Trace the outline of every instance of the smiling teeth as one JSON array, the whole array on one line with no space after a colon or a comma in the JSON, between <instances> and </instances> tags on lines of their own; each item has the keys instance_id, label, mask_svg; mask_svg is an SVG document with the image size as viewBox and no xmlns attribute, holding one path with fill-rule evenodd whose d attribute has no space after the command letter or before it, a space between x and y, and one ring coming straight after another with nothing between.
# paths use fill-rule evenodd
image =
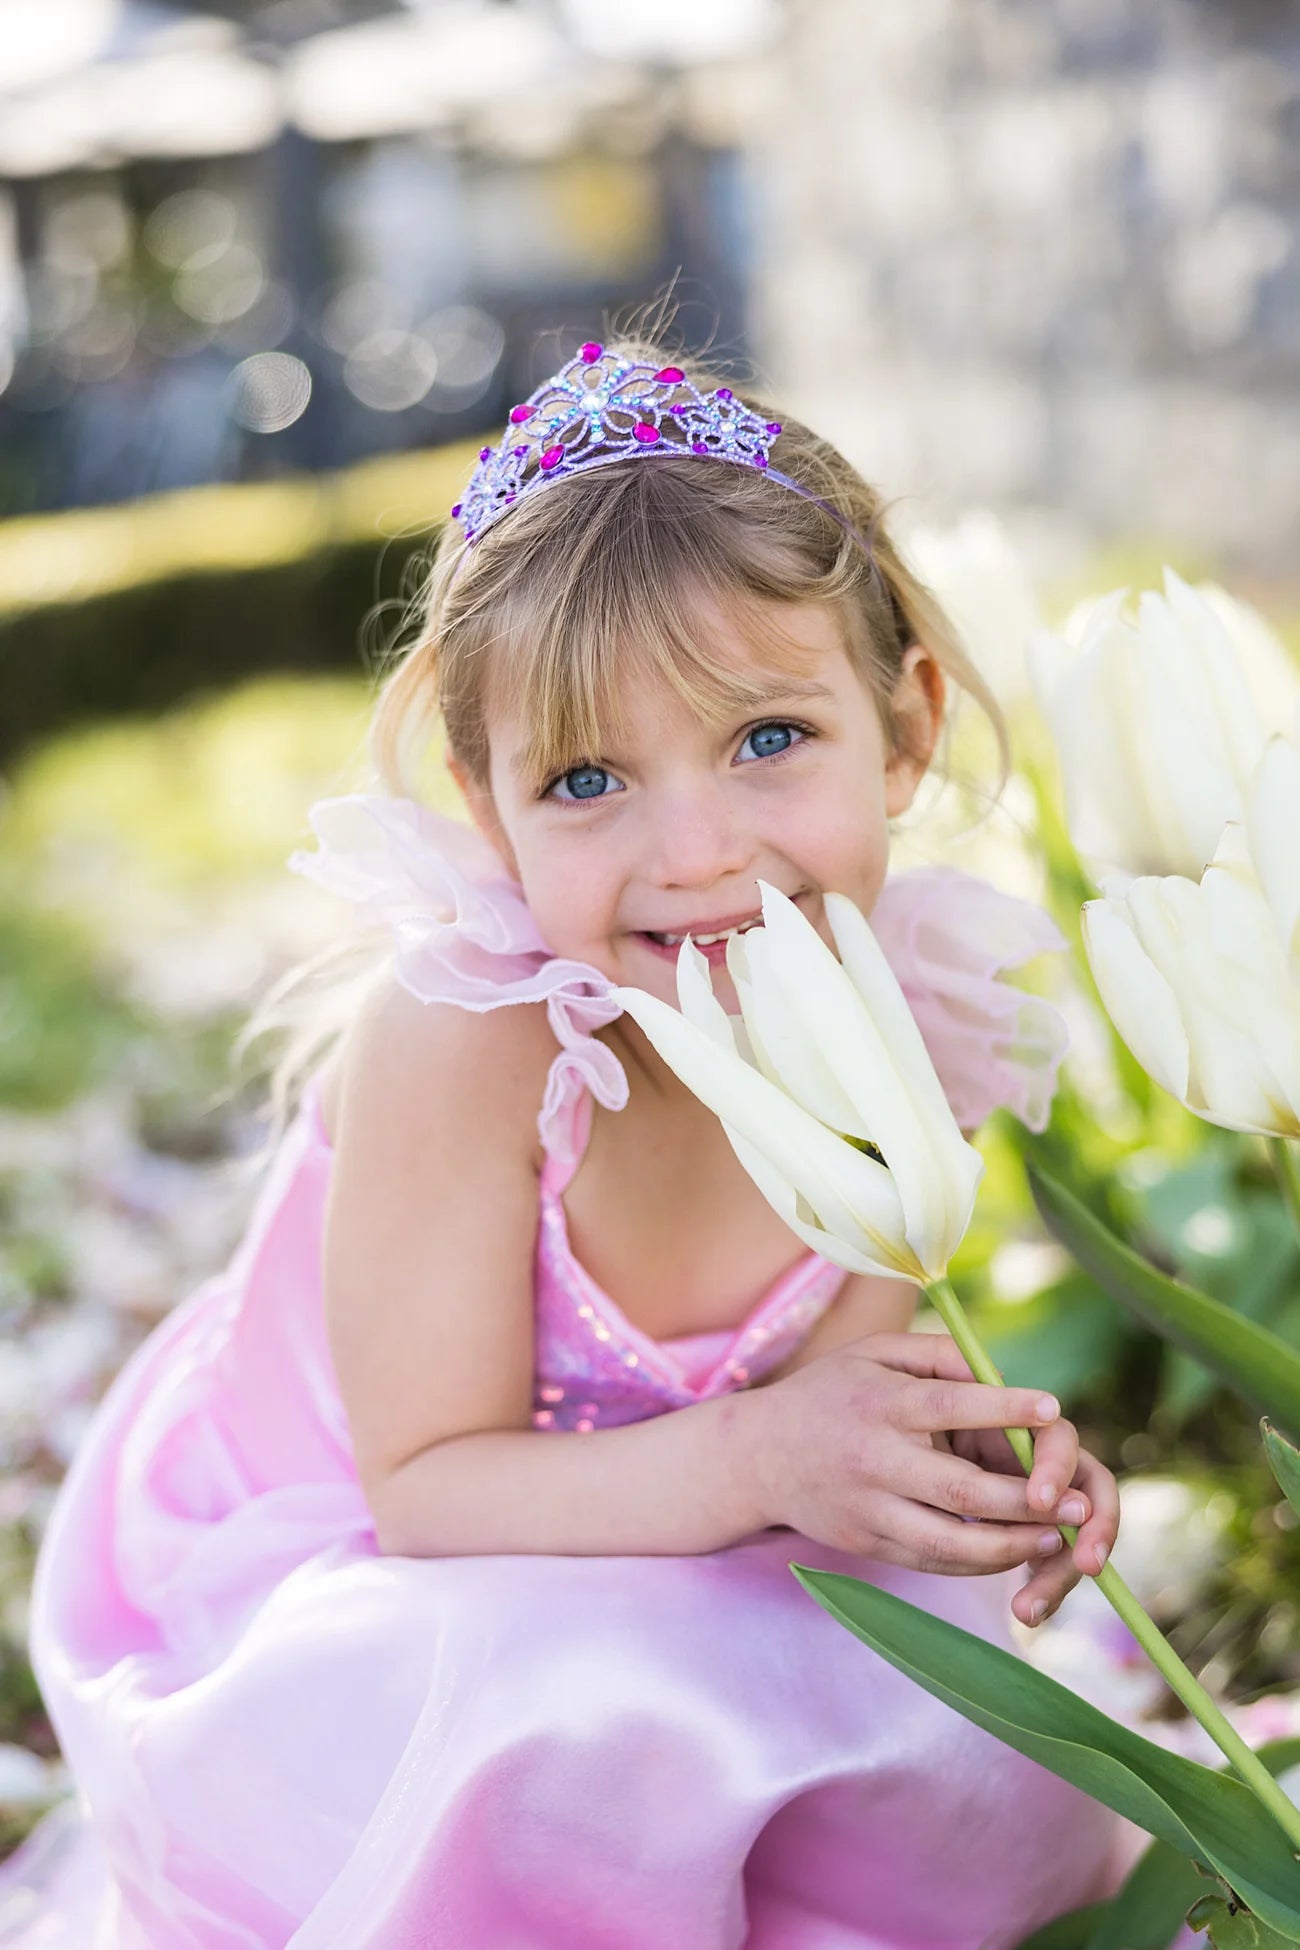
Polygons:
<instances>
[{"instance_id":1,"label":"smiling teeth","mask_svg":"<svg viewBox=\"0 0 1300 1950\"><path fill-rule=\"evenodd\" d=\"M696 934L691 937L697 946L704 947L727 939L759 924L759 916L719 933ZM683 934L678 935L661 933L652 937L665 945L678 946L688 937Z\"/></svg>"}]
</instances>

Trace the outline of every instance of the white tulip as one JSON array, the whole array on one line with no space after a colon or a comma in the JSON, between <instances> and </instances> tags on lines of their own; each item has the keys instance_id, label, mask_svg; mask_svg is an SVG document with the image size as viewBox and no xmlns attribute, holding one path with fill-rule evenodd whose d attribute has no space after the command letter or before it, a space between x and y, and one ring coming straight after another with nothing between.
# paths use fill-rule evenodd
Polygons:
<instances>
[{"instance_id":1,"label":"white tulip","mask_svg":"<svg viewBox=\"0 0 1300 1950\"><path fill-rule=\"evenodd\" d=\"M1254 866L1245 826L1233 820L1225 826L1216 853L1198 883L1179 875L1103 881L1103 898L1083 904L1081 919L1086 950L1104 1006L1129 1049L1153 1078L1198 1116L1227 1128L1267 1135L1300 1136L1300 987L1290 969L1277 919ZM1270 860L1278 864L1278 901L1294 918L1297 890L1286 831L1270 827ZM1261 766L1261 790L1252 801L1253 823L1263 826L1274 785L1274 771ZM1300 791L1279 769L1280 790Z\"/></svg>"},{"instance_id":2,"label":"white tulip","mask_svg":"<svg viewBox=\"0 0 1300 1950\"><path fill-rule=\"evenodd\" d=\"M1247 817L1247 831L1250 850L1293 985L1300 989L1300 705L1296 706L1294 740L1277 737L1270 740L1253 783Z\"/></svg>"},{"instance_id":3,"label":"white tulip","mask_svg":"<svg viewBox=\"0 0 1300 1950\"><path fill-rule=\"evenodd\" d=\"M730 1018L714 994L706 958L687 938L676 962L680 1012L640 989L619 987L614 995L676 1074L719 1118L742 1165L793 1232L825 1257L849 1270L907 1277L924 1286L942 1276L969 1223L984 1160L961 1135L903 991L863 915L846 897L829 892L823 899L840 958L836 958L794 902L761 881L763 925L728 940L727 959L741 1007L740 1018Z\"/></svg>"},{"instance_id":4,"label":"white tulip","mask_svg":"<svg viewBox=\"0 0 1300 1950\"><path fill-rule=\"evenodd\" d=\"M1264 716L1256 701L1265 684L1260 632L1277 647L1261 620L1219 590L1200 594L1166 567L1165 594L1142 593L1135 618L1124 614L1125 590L1116 591L1074 614L1065 626L1075 639L1040 631L1028 644L1027 659L1035 691L1060 753L1069 828L1077 851L1096 866L1138 875L1179 874L1195 879L1213 857L1226 821L1243 819L1250 784L1280 710L1291 713L1300 694L1300 674L1282 658L1270 666L1273 688L1289 686ZM1243 655L1251 662L1252 678L1245 676Z\"/></svg>"}]
</instances>

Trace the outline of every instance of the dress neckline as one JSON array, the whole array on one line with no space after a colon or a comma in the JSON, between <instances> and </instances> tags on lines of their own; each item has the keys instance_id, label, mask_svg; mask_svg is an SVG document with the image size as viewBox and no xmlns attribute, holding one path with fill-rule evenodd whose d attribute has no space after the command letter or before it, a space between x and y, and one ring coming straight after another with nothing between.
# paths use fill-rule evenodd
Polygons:
<instances>
[{"instance_id":1,"label":"dress neckline","mask_svg":"<svg viewBox=\"0 0 1300 1950\"><path fill-rule=\"evenodd\" d=\"M582 1291L578 1312L590 1320L597 1339L618 1344L619 1349L635 1351L642 1365L675 1387L696 1395L707 1393L720 1368L729 1367L732 1377L741 1382L748 1378L743 1358L757 1353L797 1307L806 1314L808 1324L823 1311L846 1276L843 1270L813 1251L806 1254L774 1279L737 1326L657 1339L635 1324L574 1254L561 1189L544 1168L538 1192L543 1215ZM319 1072L305 1084L301 1101L316 1145L332 1155L334 1149L321 1111ZM718 1360L692 1384L674 1357L674 1350L702 1352L711 1342L717 1344ZM577 1169L574 1160L563 1175L566 1184Z\"/></svg>"}]
</instances>

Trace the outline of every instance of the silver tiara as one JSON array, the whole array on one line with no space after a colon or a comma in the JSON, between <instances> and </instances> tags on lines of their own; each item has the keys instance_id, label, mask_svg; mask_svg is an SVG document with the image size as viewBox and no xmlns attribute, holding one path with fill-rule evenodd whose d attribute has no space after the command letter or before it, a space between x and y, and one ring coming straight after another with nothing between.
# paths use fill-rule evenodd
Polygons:
<instances>
[{"instance_id":1,"label":"silver tiara","mask_svg":"<svg viewBox=\"0 0 1300 1950\"><path fill-rule=\"evenodd\" d=\"M509 413L509 427L498 447L483 446L464 497L449 512L460 521L468 545L473 543L513 505L562 478L621 461L661 454L710 457L757 469L823 507L856 535L834 508L770 465L769 448L783 427L748 409L726 385L702 395L678 366L637 363L612 354L597 342L586 342L562 368Z\"/></svg>"}]
</instances>

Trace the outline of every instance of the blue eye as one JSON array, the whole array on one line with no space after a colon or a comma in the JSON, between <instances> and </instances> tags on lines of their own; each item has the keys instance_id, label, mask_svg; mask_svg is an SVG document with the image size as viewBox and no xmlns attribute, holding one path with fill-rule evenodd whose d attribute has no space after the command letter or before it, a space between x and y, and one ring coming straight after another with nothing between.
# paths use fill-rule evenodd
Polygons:
<instances>
[{"instance_id":1,"label":"blue eye","mask_svg":"<svg viewBox=\"0 0 1300 1950\"><path fill-rule=\"evenodd\" d=\"M753 728L746 736L744 743L752 743L757 757L762 758L778 757L792 748L795 741L791 734L797 734L800 743L807 734L805 728L793 721L768 721Z\"/></svg>"},{"instance_id":2,"label":"blue eye","mask_svg":"<svg viewBox=\"0 0 1300 1950\"><path fill-rule=\"evenodd\" d=\"M612 782L614 776L603 768L595 765L585 764L571 769L553 782L544 795L558 799L560 803L573 803L598 799L609 795L602 789L605 783ZM561 794L556 790L561 784L568 788L567 794Z\"/></svg>"}]
</instances>

